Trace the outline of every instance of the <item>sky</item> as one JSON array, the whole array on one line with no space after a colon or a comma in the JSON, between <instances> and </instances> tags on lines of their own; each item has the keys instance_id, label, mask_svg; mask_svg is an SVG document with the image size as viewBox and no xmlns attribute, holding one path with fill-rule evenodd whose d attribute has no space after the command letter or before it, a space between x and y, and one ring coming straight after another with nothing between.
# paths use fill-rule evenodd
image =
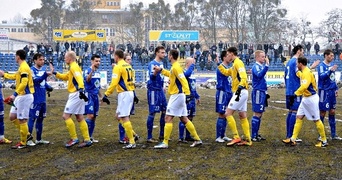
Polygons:
<instances>
[{"instance_id":1,"label":"sky","mask_svg":"<svg viewBox=\"0 0 342 180\"><path fill-rule=\"evenodd\" d=\"M295 18L300 19L298 18L305 17L308 21L312 22L313 26L318 26L319 22L326 18L325 14L331 10L335 8L342 8L342 0L323 0L325 1L319 0L282 0L282 6L288 9L288 18L292 19ZM11 19L19 13L24 17L29 17L30 11L33 9L40 7L40 0L0 0L1 4L0 9L0 21L5 20L9 21ZM131 2L140 2L140 0L122 0L122 6L123 8ZM170 3L172 7L179 0L165 0L165 2ZM153 2L157 2L159 0L143 0L145 5Z\"/></svg>"}]
</instances>

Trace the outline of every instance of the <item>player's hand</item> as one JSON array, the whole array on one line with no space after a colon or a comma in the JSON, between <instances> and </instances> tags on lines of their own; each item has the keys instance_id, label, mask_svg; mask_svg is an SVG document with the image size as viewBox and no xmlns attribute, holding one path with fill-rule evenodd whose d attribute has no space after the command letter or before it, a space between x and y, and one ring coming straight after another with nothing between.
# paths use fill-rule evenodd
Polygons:
<instances>
[{"instance_id":1,"label":"player's hand","mask_svg":"<svg viewBox=\"0 0 342 180\"><path fill-rule=\"evenodd\" d=\"M200 105L200 99L197 99L196 102L197 105Z\"/></svg>"},{"instance_id":2,"label":"player's hand","mask_svg":"<svg viewBox=\"0 0 342 180\"><path fill-rule=\"evenodd\" d=\"M266 94L265 107L268 107L268 100L270 97L270 95L268 94Z\"/></svg>"},{"instance_id":3,"label":"player's hand","mask_svg":"<svg viewBox=\"0 0 342 180\"><path fill-rule=\"evenodd\" d=\"M5 98L3 102L6 104L13 106L14 106L13 99L11 99L11 96L7 96L9 97Z\"/></svg>"},{"instance_id":4,"label":"player's hand","mask_svg":"<svg viewBox=\"0 0 342 180\"><path fill-rule=\"evenodd\" d=\"M335 97L338 97L338 90L336 90L335 93Z\"/></svg>"},{"instance_id":5,"label":"player's hand","mask_svg":"<svg viewBox=\"0 0 342 180\"><path fill-rule=\"evenodd\" d=\"M156 65L153 67L154 72L155 71L156 72L160 72L162 68Z\"/></svg>"},{"instance_id":6,"label":"player's hand","mask_svg":"<svg viewBox=\"0 0 342 180\"><path fill-rule=\"evenodd\" d=\"M188 104L193 98L193 96L191 95L186 95L186 104Z\"/></svg>"},{"instance_id":7,"label":"player's hand","mask_svg":"<svg viewBox=\"0 0 342 180\"><path fill-rule=\"evenodd\" d=\"M46 89L47 92L52 92L53 91L53 87L49 86L47 86Z\"/></svg>"},{"instance_id":8,"label":"player's hand","mask_svg":"<svg viewBox=\"0 0 342 180\"><path fill-rule=\"evenodd\" d=\"M2 70L0 70L0 75L1 77L5 75L3 74L6 73Z\"/></svg>"},{"instance_id":9,"label":"player's hand","mask_svg":"<svg viewBox=\"0 0 342 180\"><path fill-rule=\"evenodd\" d=\"M83 101L88 102L88 98L84 93L83 89L79 89L79 98L85 100Z\"/></svg>"},{"instance_id":10,"label":"player's hand","mask_svg":"<svg viewBox=\"0 0 342 180\"><path fill-rule=\"evenodd\" d=\"M269 63L270 65L268 57L266 55L265 60L265 62L268 67Z\"/></svg>"},{"instance_id":11,"label":"player's hand","mask_svg":"<svg viewBox=\"0 0 342 180\"><path fill-rule=\"evenodd\" d=\"M331 67L330 71L334 72L334 70L335 72L338 66L336 65L335 65Z\"/></svg>"},{"instance_id":12,"label":"player's hand","mask_svg":"<svg viewBox=\"0 0 342 180\"><path fill-rule=\"evenodd\" d=\"M296 96L294 95L293 95L289 97L289 103L290 107L293 106L293 105L295 101Z\"/></svg>"},{"instance_id":13,"label":"player's hand","mask_svg":"<svg viewBox=\"0 0 342 180\"><path fill-rule=\"evenodd\" d=\"M110 102L107 96L105 94L102 99L102 103L103 102L107 103L108 106L110 104Z\"/></svg>"},{"instance_id":14,"label":"player's hand","mask_svg":"<svg viewBox=\"0 0 342 180\"><path fill-rule=\"evenodd\" d=\"M320 61L321 60L316 60L310 67L310 69L314 69L319 65Z\"/></svg>"},{"instance_id":15,"label":"player's hand","mask_svg":"<svg viewBox=\"0 0 342 180\"><path fill-rule=\"evenodd\" d=\"M240 85L235 93L236 96L237 94L237 96L235 100L236 101L238 102L241 94L241 90L244 88L241 86Z\"/></svg>"},{"instance_id":16,"label":"player's hand","mask_svg":"<svg viewBox=\"0 0 342 180\"><path fill-rule=\"evenodd\" d=\"M134 97L134 103L137 104L139 103L139 100L137 96L135 94Z\"/></svg>"}]
</instances>

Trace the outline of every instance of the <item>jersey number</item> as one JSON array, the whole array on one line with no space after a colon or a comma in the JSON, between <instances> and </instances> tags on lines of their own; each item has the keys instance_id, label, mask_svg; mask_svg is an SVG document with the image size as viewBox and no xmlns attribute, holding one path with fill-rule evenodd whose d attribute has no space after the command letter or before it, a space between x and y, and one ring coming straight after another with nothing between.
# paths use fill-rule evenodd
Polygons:
<instances>
[{"instance_id":1,"label":"jersey number","mask_svg":"<svg viewBox=\"0 0 342 180\"><path fill-rule=\"evenodd\" d=\"M126 68L127 76L127 82L129 82L133 81L132 72L132 68Z\"/></svg>"},{"instance_id":2,"label":"jersey number","mask_svg":"<svg viewBox=\"0 0 342 180\"><path fill-rule=\"evenodd\" d=\"M290 66L285 67L287 68L287 72L286 79L289 79L290 67Z\"/></svg>"}]
</instances>

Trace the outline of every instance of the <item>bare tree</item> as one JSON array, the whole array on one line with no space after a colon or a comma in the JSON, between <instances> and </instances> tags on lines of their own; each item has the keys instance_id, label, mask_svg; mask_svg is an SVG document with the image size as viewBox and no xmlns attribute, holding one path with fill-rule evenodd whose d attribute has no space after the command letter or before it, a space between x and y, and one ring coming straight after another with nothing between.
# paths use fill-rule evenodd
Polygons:
<instances>
[{"instance_id":1,"label":"bare tree","mask_svg":"<svg viewBox=\"0 0 342 180\"><path fill-rule=\"evenodd\" d=\"M158 2L149 4L148 9L147 11L150 16L151 20L152 20L151 29L156 30L164 30L169 28L172 21L172 15L169 3L165 4L164 0L158 0Z\"/></svg>"},{"instance_id":2,"label":"bare tree","mask_svg":"<svg viewBox=\"0 0 342 180\"><path fill-rule=\"evenodd\" d=\"M128 25L127 30L130 35L130 37L132 37L133 42L141 44L143 40L143 25L144 20L143 9L143 4L144 3L140 2L135 4L130 4L129 7L130 7L129 11L130 15L129 13Z\"/></svg>"},{"instance_id":3,"label":"bare tree","mask_svg":"<svg viewBox=\"0 0 342 180\"><path fill-rule=\"evenodd\" d=\"M176 29L187 30L191 30L195 26L194 22L195 24L196 19L198 19L198 15L200 6L198 2L195 0L182 0L184 1L180 1L175 5L174 22L173 27Z\"/></svg>"},{"instance_id":4,"label":"bare tree","mask_svg":"<svg viewBox=\"0 0 342 180\"><path fill-rule=\"evenodd\" d=\"M328 17L320 23L317 34L321 37L328 38L326 39L330 42L338 38L342 38L342 9L337 8L328 12L327 15Z\"/></svg>"}]
</instances>

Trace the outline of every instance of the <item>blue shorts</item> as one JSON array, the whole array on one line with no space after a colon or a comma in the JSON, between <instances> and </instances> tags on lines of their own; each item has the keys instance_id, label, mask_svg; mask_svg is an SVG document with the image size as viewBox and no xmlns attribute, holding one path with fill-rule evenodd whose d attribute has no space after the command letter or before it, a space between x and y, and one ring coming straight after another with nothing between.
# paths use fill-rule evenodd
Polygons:
<instances>
[{"instance_id":1,"label":"blue shorts","mask_svg":"<svg viewBox=\"0 0 342 180\"><path fill-rule=\"evenodd\" d=\"M263 113L265 111L266 101L267 100L266 97L266 91L256 90L252 90L252 108L253 112L259 113Z\"/></svg>"},{"instance_id":2,"label":"blue shorts","mask_svg":"<svg viewBox=\"0 0 342 180\"><path fill-rule=\"evenodd\" d=\"M319 90L319 94L318 92L319 98L319 107L320 111L328 111L332 109L336 109L336 99L335 90Z\"/></svg>"},{"instance_id":3,"label":"blue shorts","mask_svg":"<svg viewBox=\"0 0 342 180\"><path fill-rule=\"evenodd\" d=\"M130 113L130 115L135 115L135 104L133 103Z\"/></svg>"},{"instance_id":4,"label":"blue shorts","mask_svg":"<svg viewBox=\"0 0 342 180\"><path fill-rule=\"evenodd\" d=\"M36 118L40 117L45 118L46 116L46 103L41 103L35 104L34 102L31 106L30 111L30 117L35 119Z\"/></svg>"},{"instance_id":5,"label":"blue shorts","mask_svg":"<svg viewBox=\"0 0 342 180\"><path fill-rule=\"evenodd\" d=\"M158 113L162 111L166 111L167 103L165 95L163 90L149 90L148 88L147 92L147 96L149 108L149 113Z\"/></svg>"},{"instance_id":6,"label":"blue shorts","mask_svg":"<svg viewBox=\"0 0 342 180\"><path fill-rule=\"evenodd\" d=\"M301 102L302 98L302 96L296 96L295 100L292 106L290 106L290 96L288 95L286 95L286 108L290 110L293 110L297 111Z\"/></svg>"},{"instance_id":7,"label":"blue shorts","mask_svg":"<svg viewBox=\"0 0 342 180\"><path fill-rule=\"evenodd\" d=\"M98 116L99 108L99 101L98 94L96 94L86 93L88 98L88 101L86 105L85 106L85 114L93 114L94 116Z\"/></svg>"},{"instance_id":8,"label":"blue shorts","mask_svg":"<svg viewBox=\"0 0 342 180\"><path fill-rule=\"evenodd\" d=\"M190 116L194 117L196 114L196 100L194 97L187 105L187 110L188 116Z\"/></svg>"},{"instance_id":9,"label":"blue shorts","mask_svg":"<svg viewBox=\"0 0 342 180\"><path fill-rule=\"evenodd\" d=\"M3 117L4 115L4 105L1 93L0 96L1 97L0 100L0 117Z\"/></svg>"},{"instance_id":10,"label":"blue shorts","mask_svg":"<svg viewBox=\"0 0 342 180\"><path fill-rule=\"evenodd\" d=\"M219 90L217 90L216 93L216 112L220 114L225 114L226 110L227 107L233 95L232 93Z\"/></svg>"}]
</instances>

